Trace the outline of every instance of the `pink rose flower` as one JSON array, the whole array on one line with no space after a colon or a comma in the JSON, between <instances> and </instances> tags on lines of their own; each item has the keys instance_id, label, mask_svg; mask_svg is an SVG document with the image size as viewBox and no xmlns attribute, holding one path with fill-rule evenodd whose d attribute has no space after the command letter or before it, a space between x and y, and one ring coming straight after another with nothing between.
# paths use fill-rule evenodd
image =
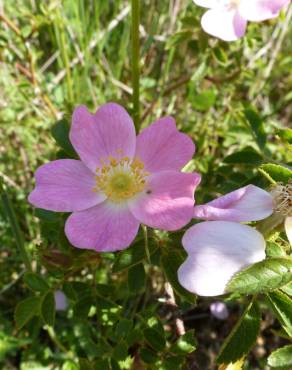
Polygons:
<instances>
[{"instance_id":1,"label":"pink rose flower","mask_svg":"<svg viewBox=\"0 0 292 370\"><path fill-rule=\"evenodd\" d=\"M178 278L182 286L192 292L202 296L215 296L224 294L226 286L235 273L252 264L265 259L265 241L262 235L252 227L238 223L263 219L273 214L273 198L269 193L253 185L248 185L201 206L194 206L194 217L203 219L212 220L194 225L184 234L182 241L183 246L188 253L188 257L178 270Z\"/></svg>"},{"instance_id":2,"label":"pink rose flower","mask_svg":"<svg viewBox=\"0 0 292 370\"><path fill-rule=\"evenodd\" d=\"M233 41L238 39L245 34L248 20L258 22L277 17L280 11L285 5L289 4L290 0L193 0L195 4L210 9L202 16L201 23L204 31L225 41Z\"/></svg>"},{"instance_id":3,"label":"pink rose flower","mask_svg":"<svg viewBox=\"0 0 292 370\"><path fill-rule=\"evenodd\" d=\"M190 138L186 135L178 132L173 118L165 117L155 122L145 129L136 137L133 121L124 108L114 103L109 103L100 107L95 114L90 114L85 106L79 106L74 110L70 135L70 140L81 160L67 159L56 160L40 167L35 173L36 187L29 196L29 202L37 207L58 212L73 212L66 221L65 232L69 240L75 247L100 251L114 251L123 249L130 245L138 231L140 223L156 228L167 230L178 230L192 219L194 200L194 191L201 179L197 173L183 173L179 170L192 158L195 148Z\"/></svg>"}]
</instances>

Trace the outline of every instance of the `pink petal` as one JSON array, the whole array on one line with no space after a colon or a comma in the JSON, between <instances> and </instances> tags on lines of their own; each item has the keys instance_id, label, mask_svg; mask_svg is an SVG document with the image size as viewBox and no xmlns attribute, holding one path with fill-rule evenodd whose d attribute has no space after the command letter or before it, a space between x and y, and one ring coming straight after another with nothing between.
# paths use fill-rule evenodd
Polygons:
<instances>
[{"instance_id":1,"label":"pink petal","mask_svg":"<svg viewBox=\"0 0 292 370\"><path fill-rule=\"evenodd\" d=\"M195 151L195 147L191 139L185 134L181 133L176 129L175 120L171 117L165 117L155 122L141 132L137 138L137 143L136 156L142 160L145 165L145 169L150 172L156 172L166 170L180 170L192 157Z\"/></svg>"},{"instance_id":2,"label":"pink petal","mask_svg":"<svg viewBox=\"0 0 292 370\"><path fill-rule=\"evenodd\" d=\"M278 16L280 11L285 5L289 4L290 0L246 0L240 2L239 7L239 12L243 18L249 21L262 21L274 18Z\"/></svg>"},{"instance_id":3,"label":"pink petal","mask_svg":"<svg viewBox=\"0 0 292 370\"><path fill-rule=\"evenodd\" d=\"M182 242L184 247L189 254L187 259L181 266L178 271L178 277L179 281L184 288L196 294L203 296L215 296L224 294L226 285L233 275L249 265L260 261L265 258L265 241L262 235L257 231L249 226L233 222L219 221L209 221L200 223L193 226L185 233Z\"/></svg>"},{"instance_id":4,"label":"pink petal","mask_svg":"<svg viewBox=\"0 0 292 370\"><path fill-rule=\"evenodd\" d=\"M36 207L58 212L68 212L84 210L93 206L103 201L105 196L92 190L96 185L94 175L80 160L67 159L63 159L50 162L38 168L35 175L36 181L36 188L29 194L28 201Z\"/></svg>"},{"instance_id":5,"label":"pink petal","mask_svg":"<svg viewBox=\"0 0 292 370\"><path fill-rule=\"evenodd\" d=\"M194 211L194 218L197 218L209 220L220 220L242 222L255 221L263 219L271 215L273 211L273 198L269 193L253 185L249 185L218 198L204 205L195 206Z\"/></svg>"},{"instance_id":6,"label":"pink petal","mask_svg":"<svg viewBox=\"0 0 292 370\"><path fill-rule=\"evenodd\" d=\"M288 217L286 217L285 222L285 228L286 234L290 244L292 245L292 216Z\"/></svg>"},{"instance_id":7,"label":"pink petal","mask_svg":"<svg viewBox=\"0 0 292 370\"><path fill-rule=\"evenodd\" d=\"M200 7L213 8L219 5L218 0L193 0L193 2L197 5L202 6Z\"/></svg>"},{"instance_id":8,"label":"pink petal","mask_svg":"<svg viewBox=\"0 0 292 370\"><path fill-rule=\"evenodd\" d=\"M101 161L107 161L110 155L116 158L127 157L131 158L134 156L136 141L134 124L131 118L124 108L117 104L113 103L107 103L99 108L94 115L88 112L86 106L79 106L74 111L72 119L72 125L70 133L70 139L73 146L79 155L82 161L94 172L98 166L102 166Z\"/></svg>"},{"instance_id":9,"label":"pink petal","mask_svg":"<svg viewBox=\"0 0 292 370\"><path fill-rule=\"evenodd\" d=\"M92 249L99 251L109 252L124 249L128 247L134 239L139 229L139 223L132 215L125 204L115 204L105 201L105 202L85 211L73 213L67 220L65 227L65 233L72 245L78 248L87 249Z\"/></svg>"},{"instance_id":10,"label":"pink petal","mask_svg":"<svg viewBox=\"0 0 292 370\"><path fill-rule=\"evenodd\" d=\"M211 35L219 38L225 41L234 41L238 39L244 35L246 29L247 21L241 17L235 7L228 9L223 7L219 7L207 11L203 16L201 22L204 31Z\"/></svg>"},{"instance_id":11,"label":"pink petal","mask_svg":"<svg viewBox=\"0 0 292 370\"><path fill-rule=\"evenodd\" d=\"M138 220L146 225L154 228L158 228L166 230L176 230L187 224L192 218L194 199L194 192L196 187L200 181L200 176L194 172L194 174L169 171L164 171L151 176L147 184L143 195L138 196L136 200L129 203L130 210Z\"/></svg>"}]
</instances>

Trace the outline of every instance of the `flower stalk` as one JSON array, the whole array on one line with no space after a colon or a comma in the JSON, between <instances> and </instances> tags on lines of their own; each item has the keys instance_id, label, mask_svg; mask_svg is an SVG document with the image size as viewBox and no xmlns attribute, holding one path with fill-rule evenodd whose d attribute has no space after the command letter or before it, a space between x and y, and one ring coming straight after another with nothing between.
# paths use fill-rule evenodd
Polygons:
<instances>
[{"instance_id":1,"label":"flower stalk","mask_svg":"<svg viewBox=\"0 0 292 370\"><path fill-rule=\"evenodd\" d=\"M133 109L133 118L137 134L139 132L140 126L140 48L139 35L140 13L140 0L131 0L132 18L132 24L131 28L132 34L132 79L133 93L132 97Z\"/></svg>"}]
</instances>

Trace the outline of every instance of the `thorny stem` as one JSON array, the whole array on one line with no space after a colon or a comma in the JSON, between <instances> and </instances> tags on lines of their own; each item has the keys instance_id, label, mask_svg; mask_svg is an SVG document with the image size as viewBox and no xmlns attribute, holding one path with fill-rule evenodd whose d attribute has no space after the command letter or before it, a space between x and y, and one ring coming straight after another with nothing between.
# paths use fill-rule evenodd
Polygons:
<instances>
[{"instance_id":1,"label":"thorny stem","mask_svg":"<svg viewBox=\"0 0 292 370\"><path fill-rule=\"evenodd\" d=\"M132 14L132 73L132 77L133 93L132 97L133 107L133 118L137 134L139 132L140 126L140 89L139 91L140 85L140 51L139 34L140 14L140 0L131 0Z\"/></svg>"}]
</instances>

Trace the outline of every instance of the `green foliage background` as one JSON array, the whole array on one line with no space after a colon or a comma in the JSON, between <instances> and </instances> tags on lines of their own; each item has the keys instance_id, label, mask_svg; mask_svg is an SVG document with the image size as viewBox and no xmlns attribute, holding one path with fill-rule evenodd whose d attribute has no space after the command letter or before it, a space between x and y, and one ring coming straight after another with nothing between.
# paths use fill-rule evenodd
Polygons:
<instances>
[{"instance_id":1,"label":"green foliage background","mask_svg":"<svg viewBox=\"0 0 292 370\"><path fill-rule=\"evenodd\" d=\"M151 265L147 261L144 250L142 232L130 249L118 254L96 254L73 249L66 240L63 231L64 216L32 209L25 199L33 186L33 173L40 164L72 154L66 140L66 131L74 105L85 104L93 111L100 105L109 101L119 102L131 112L130 2L122 0L27 1L15 0L2 3L0 38L0 109L0 176L3 188L0 212L0 367L4 369L126 369L130 368L169 369L214 369L214 356L228 333L245 308L248 298L236 294L228 298L233 313L227 330L219 327L210 349L201 337L197 346L192 329L197 329L195 320L188 319L188 314L204 313L208 319L207 329L212 332L212 320L208 314L209 300L198 300L196 309L196 297L184 291L175 280L175 269L185 257L180 244L182 232L167 235L156 231L150 234ZM190 135L196 144L196 155L186 169L201 172L203 180L196 194L196 202L201 203L251 182L266 189L271 185L267 173L274 175L272 167L260 167L265 164L282 165L291 163L291 131L286 130L291 125L292 77L292 6L276 20L249 24L247 36L236 42L224 43L203 33L199 22L204 9L195 6L191 0L141 0L141 99L143 127L163 115L174 115L179 129ZM36 275L24 275L25 270L7 211L7 198L13 207L23 240L19 240L31 254ZM55 315L51 292L61 288L69 299L70 309ZM290 254L284 234L277 232L272 240L278 247L276 256ZM270 351L268 346L264 357L255 354L247 362L247 368L265 369L266 358ZM169 306L164 288L166 279L172 282L179 308ZM274 305L282 299L270 295L259 303L268 319L263 325L275 325L267 309L269 299ZM175 328L176 316L185 318L189 330L184 338L178 338ZM14 319L14 307L23 299L25 308L17 306ZM271 344L272 349L282 343L280 339ZM275 354L269 363L279 363ZM201 357L192 351L197 347ZM285 180L292 176L287 170ZM281 350L287 356L288 347Z\"/></svg>"}]
</instances>

